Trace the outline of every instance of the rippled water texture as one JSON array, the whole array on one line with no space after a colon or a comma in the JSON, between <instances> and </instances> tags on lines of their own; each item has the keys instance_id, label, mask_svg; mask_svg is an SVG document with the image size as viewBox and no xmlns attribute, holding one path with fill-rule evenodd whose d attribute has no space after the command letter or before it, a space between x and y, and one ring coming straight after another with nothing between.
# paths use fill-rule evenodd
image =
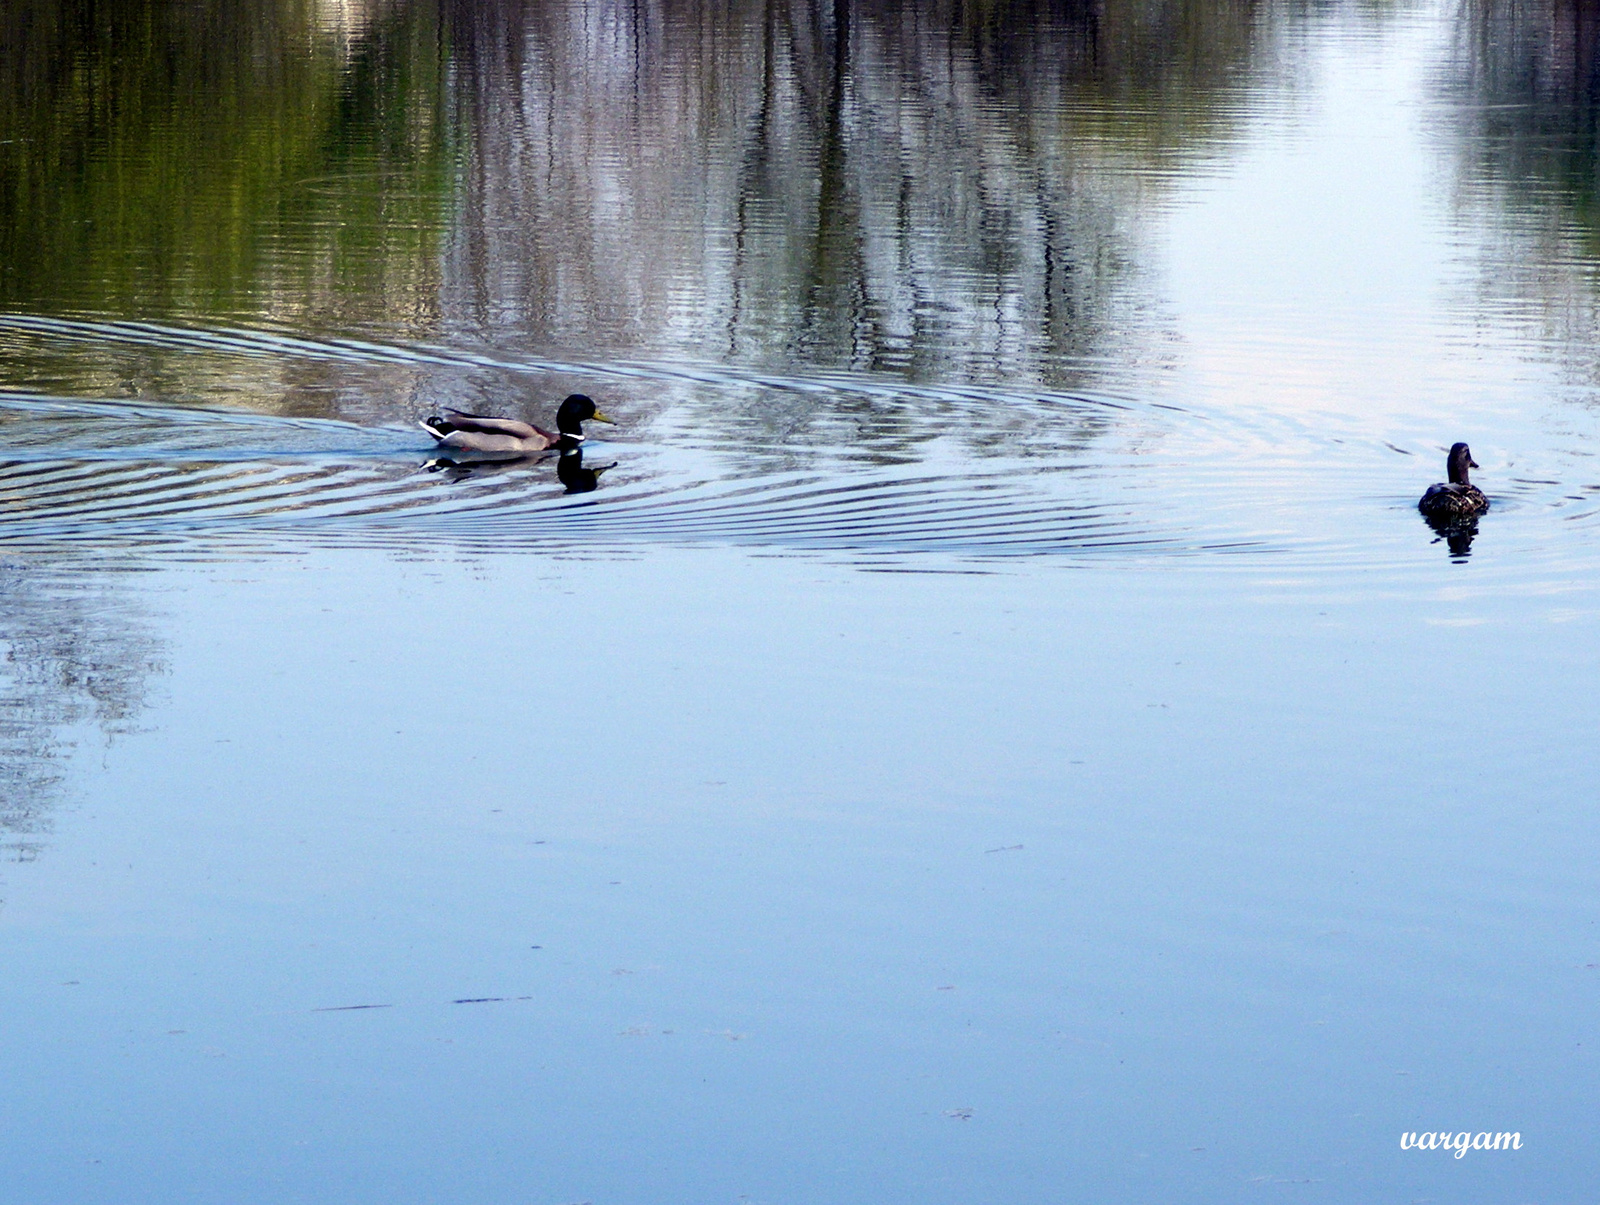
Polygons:
<instances>
[{"instance_id":1,"label":"rippled water texture","mask_svg":"<svg viewBox=\"0 0 1600 1205\"><path fill-rule=\"evenodd\" d=\"M230 5L61 1L0 9L0 841L4 1183L28 1202L347 1202L1591 1200L1600 947L1593 820L1600 514L1600 18L1574 0L1351 3L652 4L255 0ZM614 417L576 452L491 464L441 461L418 421L447 407L543 423L576 390ZM1476 523L1435 531L1415 509L1454 440L1469 440L1492 509ZM1401 1150L1402 1133L1518 1131L1518 1151Z\"/></svg>"}]
</instances>

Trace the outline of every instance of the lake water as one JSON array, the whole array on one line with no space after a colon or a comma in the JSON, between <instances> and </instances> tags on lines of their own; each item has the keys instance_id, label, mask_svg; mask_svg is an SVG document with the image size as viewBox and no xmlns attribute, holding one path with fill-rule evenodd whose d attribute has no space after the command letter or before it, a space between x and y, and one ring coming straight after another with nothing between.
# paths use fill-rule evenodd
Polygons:
<instances>
[{"instance_id":1,"label":"lake water","mask_svg":"<svg viewBox=\"0 0 1600 1205\"><path fill-rule=\"evenodd\" d=\"M0 1168L16 1202L617 1202L1592 1201L1600 942L1596 672L1600 670L1600 20L1577 0L1360 3L644 4L257 0L227 6L57 0L0 12L0 1017ZM416 421L446 406L544 421L576 389L610 413L577 457L440 465ZM1433 531L1414 507L1454 440L1468 440L1493 507L1474 530ZM1518 1150L1401 1150L1404 1133L1517 1132Z\"/></svg>"}]
</instances>

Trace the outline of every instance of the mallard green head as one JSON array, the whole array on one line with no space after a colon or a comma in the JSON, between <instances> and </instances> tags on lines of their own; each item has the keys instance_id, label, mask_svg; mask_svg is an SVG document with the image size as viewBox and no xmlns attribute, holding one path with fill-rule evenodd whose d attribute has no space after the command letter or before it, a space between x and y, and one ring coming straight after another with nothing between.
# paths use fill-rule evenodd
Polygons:
<instances>
[{"instance_id":1,"label":"mallard green head","mask_svg":"<svg viewBox=\"0 0 1600 1205\"><path fill-rule=\"evenodd\" d=\"M581 424L585 421L592 420L612 424L613 421L597 409L592 399L582 394L571 394L566 398L558 409L556 422L558 434L576 439L583 439Z\"/></svg>"}]
</instances>

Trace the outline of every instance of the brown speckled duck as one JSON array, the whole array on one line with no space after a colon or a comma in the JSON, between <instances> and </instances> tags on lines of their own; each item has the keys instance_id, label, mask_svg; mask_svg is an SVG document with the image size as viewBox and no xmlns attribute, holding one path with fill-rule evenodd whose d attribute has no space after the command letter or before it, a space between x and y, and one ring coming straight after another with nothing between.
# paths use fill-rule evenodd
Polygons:
<instances>
[{"instance_id":1,"label":"brown speckled duck","mask_svg":"<svg viewBox=\"0 0 1600 1205\"><path fill-rule=\"evenodd\" d=\"M1418 503L1419 510L1431 519L1449 520L1460 519L1478 515L1489 509L1489 501L1480 489L1470 484L1468 469L1481 467L1472 460L1469 447L1465 442L1457 442L1451 447L1447 459L1448 482L1431 485Z\"/></svg>"},{"instance_id":2,"label":"brown speckled duck","mask_svg":"<svg viewBox=\"0 0 1600 1205\"><path fill-rule=\"evenodd\" d=\"M466 414L455 410L446 410L447 417L431 416L419 424L434 437L440 450L510 457L535 454L558 446L571 447L583 442L582 422L590 420L612 423L585 394L571 394L564 400L557 412L556 431L552 432L519 420Z\"/></svg>"}]
</instances>

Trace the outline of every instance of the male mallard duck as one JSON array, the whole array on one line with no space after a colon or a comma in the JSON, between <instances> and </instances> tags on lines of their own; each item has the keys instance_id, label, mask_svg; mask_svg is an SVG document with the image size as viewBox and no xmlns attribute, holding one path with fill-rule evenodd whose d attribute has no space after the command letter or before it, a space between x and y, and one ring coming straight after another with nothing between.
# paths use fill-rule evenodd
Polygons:
<instances>
[{"instance_id":1,"label":"male mallard duck","mask_svg":"<svg viewBox=\"0 0 1600 1205\"><path fill-rule=\"evenodd\" d=\"M1448 520L1470 517L1487 511L1490 503L1481 490L1470 484L1468 469L1481 467L1472 460L1468 444L1458 441L1451 447L1447 459L1448 483L1437 483L1429 487L1418 503L1419 510L1427 517Z\"/></svg>"},{"instance_id":2,"label":"male mallard duck","mask_svg":"<svg viewBox=\"0 0 1600 1205\"><path fill-rule=\"evenodd\" d=\"M473 415L447 409L448 418L431 416L419 424L436 439L440 449L504 456L521 456L542 452L558 445L572 446L585 439L580 424L591 419L609 424L614 422L595 408L593 400L583 394L572 394L565 399L558 410L555 434L520 420Z\"/></svg>"}]
</instances>

